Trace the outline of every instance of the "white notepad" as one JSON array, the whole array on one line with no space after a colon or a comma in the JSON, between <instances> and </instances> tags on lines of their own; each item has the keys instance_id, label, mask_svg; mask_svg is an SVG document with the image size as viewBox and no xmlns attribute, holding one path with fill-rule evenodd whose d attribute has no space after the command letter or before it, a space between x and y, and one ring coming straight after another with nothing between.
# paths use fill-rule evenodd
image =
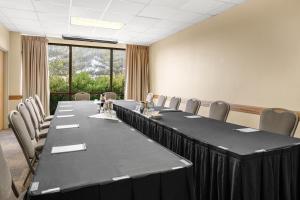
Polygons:
<instances>
[{"instance_id":1,"label":"white notepad","mask_svg":"<svg viewBox=\"0 0 300 200\"><path fill-rule=\"evenodd\" d=\"M86 144L84 143L82 144L70 145L62 146L58 146L52 147L51 153L53 154L62 153L71 152L78 151L82 151L87 149Z\"/></svg>"},{"instance_id":2,"label":"white notepad","mask_svg":"<svg viewBox=\"0 0 300 200\"><path fill-rule=\"evenodd\" d=\"M183 116L186 118L193 119L197 118L201 118L201 116L197 115L194 115L190 116Z\"/></svg>"},{"instance_id":3,"label":"white notepad","mask_svg":"<svg viewBox=\"0 0 300 200\"><path fill-rule=\"evenodd\" d=\"M234 129L240 132L249 133L254 132L258 132L259 130L252 128L243 128L239 129Z\"/></svg>"},{"instance_id":4,"label":"white notepad","mask_svg":"<svg viewBox=\"0 0 300 200\"><path fill-rule=\"evenodd\" d=\"M74 117L76 115L57 115L57 118L63 118Z\"/></svg>"},{"instance_id":5,"label":"white notepad","mask_svg":"<svg viewBox=\"0 0 300 200\"><path fill-rule=\"evenodd\" d=\"M71 124L67 125L58 125L57 124L56 129L66 129L75 128L79 128L79 124Z\"/></svg>"},{"instance_id":6,"label":"white notepad","mask_svg":"<svg viewBox=\"0 0 300 200\"><path fill-rule=\"evenodd\" d=\"M74 110L71 109L67 109L63 110L59 110L59 112L70 112Z\"/></svg>"},{"instance_id":7,"label":"white notepad","mask_svg":"<svg viewBox=\"0 0 300 200\"><path fill-rule=\"evenodd\" d=\"M165 108L167 109L162 109L162 111L174 111L176 109Z\"/></svg>"},{"instance_id":8,"label":"white notepad","mask_svg":"<svg viewBox=\"0 0 300 200\"><path fill-rule=\"evenodd\" d=\"M117 120L115 121L120 120L114 115L109 115L102 113L98 114L97 114L89 116L89 118L104 119L113 120Z\"/></svg>"},{"instance_id":9,"label":"white notepad","mask_svg":"<svg viewBox=\"0 0 300 200\"><path fill-rule=\"evenodd\" d=\"M71 106L73 105L62 105L58 107L62 108L73 107Z\"/></svg>"}]
</instances>

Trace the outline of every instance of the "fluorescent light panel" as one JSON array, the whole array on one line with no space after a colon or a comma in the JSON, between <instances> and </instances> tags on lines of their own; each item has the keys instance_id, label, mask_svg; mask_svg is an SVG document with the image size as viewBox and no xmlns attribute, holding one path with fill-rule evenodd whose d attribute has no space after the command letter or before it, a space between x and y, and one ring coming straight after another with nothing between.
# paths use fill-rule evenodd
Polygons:
<instances>
[{"instance_id":1,"label":"fluorescent light panel","mask_svg":"<svg viewBox=\"0 0 300 200\"><path fill-rule=\"evenodd\" d=\"M124 24L122 23L108 21L93 19L87 18L75 17L71 17L71 24L74 25L85 26L92 27L96 27L109 29L113 29L117 30L122 28Z\"/></svg>"}]
</instances>

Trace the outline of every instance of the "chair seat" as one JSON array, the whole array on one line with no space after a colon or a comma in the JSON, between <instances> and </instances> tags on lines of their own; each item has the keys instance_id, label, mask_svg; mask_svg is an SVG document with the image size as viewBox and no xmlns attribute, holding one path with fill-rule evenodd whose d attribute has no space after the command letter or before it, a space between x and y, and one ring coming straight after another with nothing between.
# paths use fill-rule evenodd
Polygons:
<instances>
[{"instance_id":1,"label":"chair seat","mask_svg":"<svg viewBox=\"0 0 300 200\"><path fill-rule=\"evenodd\" d=\"M43 120L47 121L51 121L54 117L54 115L50 115L44 118L46 119Z\"/></svg>"},{"instance_id":2,"label":"chair seat","mask_svg":"<svg viewBox=\"0 0 300 200\"><path fill-rule=\"evenodd\" d=\"M47 138L46 137L48 133L48 129L42 129L39 133L38 138L39 136L39 139L43 138Z\"/></svg>"},{"instance_id":3,"label":"chair seat","mask_svg":"<svg viewBox=\"0 0 300 200\"><path fill-rule=\"evenodd\" d=\"M50 121L46 121L41 124L41 129L46 129L50 127Z\"/></svg>"}]
</instances>

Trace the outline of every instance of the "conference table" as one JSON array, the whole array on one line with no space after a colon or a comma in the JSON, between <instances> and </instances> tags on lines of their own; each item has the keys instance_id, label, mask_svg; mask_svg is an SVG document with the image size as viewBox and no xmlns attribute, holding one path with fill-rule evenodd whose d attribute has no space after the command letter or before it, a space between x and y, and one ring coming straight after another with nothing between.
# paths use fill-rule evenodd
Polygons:
<instances>
[{"instance_id":1,"label":"conference table","mask_svg":"<svg viewBox=\"0 0 300 200\"><path fill-rule=\"evenodd\" d=\"M186 159L176 154L140 133L119 119L113 120L94 118L88 117L98 113L97 109L98 105L91 101L67 101L65 102L59 102L54 118L51 123L43 151L40 155L36 172L33 177L32 184L27 195L27 199L36 200L52 199L79 200L154 200L195 200L192 163ZM82 149L75 151L62 153L56 150L67 145L79 145Z\"/></svg>"},{"instance_id":2,"label":"conference table","mask_svg":"<svg viewBox=\"0 0 300 200\"><path fill-rule=\"evenodd\" d=\"M161 119L153 119L140 113L135 109L139 104L139 102L119 100L114 102L114 109L120 119L141 132L148 137L189 160L193 163L193 176L195 185L196 197L199 200L300 200L300 139L289 137L249 128L235 124L222 122L201 116L195 116L189 113L157 107L154 109L163 111Z\"/></svg>"}]
</instances>

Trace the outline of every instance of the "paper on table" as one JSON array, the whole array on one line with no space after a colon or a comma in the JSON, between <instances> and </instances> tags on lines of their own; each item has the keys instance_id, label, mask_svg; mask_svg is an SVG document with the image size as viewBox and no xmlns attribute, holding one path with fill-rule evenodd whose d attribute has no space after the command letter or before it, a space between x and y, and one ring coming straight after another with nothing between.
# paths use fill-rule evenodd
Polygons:
<instances>
[{"instance_id":1,"label":"paper on table","mask_svg":"<svg viewBox=\"0 0 300 200\"><path fill-rule=\"evenodd\" d=\"M59 112L70 112L74 110L72 109L67 109L63 110L59 110Z\"/></svg>"},{"instance_id":2,"label":"paper on table","mask_svg":"<svg viewBox=\"0 0 300 200\"><path fill-rule=\"evenodd\" d=\"M197 118L201 118L201 116L197 115L193 115L189 116L183 116L186 118L193 119Z\"/></svg>"},{"instance_id":3,"label":"paper on table","mask_svg":"<svg viewBox=\"0 0 300 200\"><path fill-rule=\"evenodd\" d=\"M259 130L251 128L243 128L239 129L234 129L240 132L248 133L253 132L258 132Z\"/></svg>"},{"instance_id":4,"label":"paper on table","mask_svg":"<svg viewBox=\"0 0 300 200\"><path fill-rule=\"evenodd\" d=\"M102 113L98 114L97 114L89 116L89 118L103 119L116 120L120 120L114 115L109 115Z\"/></svg>"},{"instance_id":5,"label":"paper on table","mask_svg":"<svg viewBox=\"0 0 300 200\"><path fill-rule=\"evenodd\" d=\"M58 106L61 108L72 107L72 105L60 105L62 106Z\"/></svg>"},{"instance_id":6,"label":"paper on table","mask_svg":"<svg viewBox=\"0 0 300 200\"><path fill-rule=\"evenodd\" d=\"M76 115L57 115L57 118L63 118L74 117Z\"/></svg>"},{"instance_id":7,"label":"paper on table","mask_svg":"<svg viewBox=\"0 0 300 200\"><path fill-rule=\"evenodd\" d=\"M60 153L71 152L78 151L82 151L87 149L86 144L84 143L82 144L70 145L62 146L58 146L52 147L51 153L53 154Z\"/></svg>"},{"instance_id":8,"label":"paper on table","mask_svg":"<svg viewBox=\"0 0 300 200\"><path fill-rule=\"evenodd\" d=\"M176 109L165 108L167 109L160 109L163 111L174 111Z\"/></svg>"},{"instance_id":9,"label":"paper on table","mask_svg":"<svg viewBox=\"0 0 300 200\"><path fill-rule=\"evenodd\" d=\"M58 125L57 124L56 129L64 129L75 128L79 128L79 124L71 124L67 125Z\"/></svg>"}]
</instances>

